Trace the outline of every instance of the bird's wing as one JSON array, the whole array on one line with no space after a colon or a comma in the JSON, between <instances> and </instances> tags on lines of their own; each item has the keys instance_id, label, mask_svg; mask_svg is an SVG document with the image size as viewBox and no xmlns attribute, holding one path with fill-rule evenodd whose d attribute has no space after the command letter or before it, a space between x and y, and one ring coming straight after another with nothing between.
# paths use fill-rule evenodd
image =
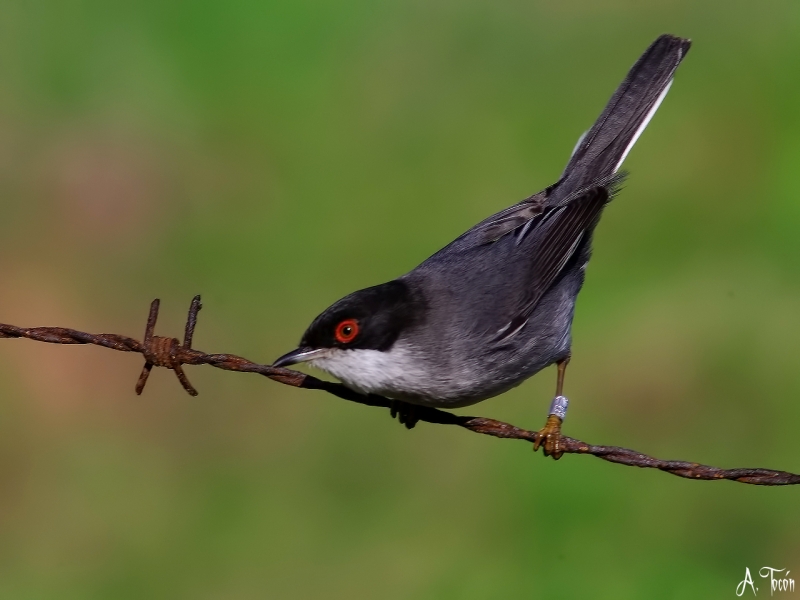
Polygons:
<instances>
[{"instance_id":1,"label":"bird's wing","mask_svg":"<svg viewBox=\"0 0 800 600\"><path fill-rule=\"evenodd\" d=\"M495 242L507 234L517 231L522 227L535 220L543 214L547 197L545 192L541 192L493 215L474 227L466 234L472 238L473 243L480 245Z\"/></svg>"},{"instance_id":2,"label":"bird's wing","mask_svg":"<svg viewBox=\"0 0 800 600\"><path fill-rule=\"evenodd\" d=\"M501 342L520 330L530 317L537 304L554 283L559 274L572 256L583 238L593 228L610 197L609 190L605 187L595 187L566 205L547 209L520 227L515 233L517 249L529 255L531 260L525 283L525 288L513 317L499 332L494 341Z\"/></svg>"}]
</instances>

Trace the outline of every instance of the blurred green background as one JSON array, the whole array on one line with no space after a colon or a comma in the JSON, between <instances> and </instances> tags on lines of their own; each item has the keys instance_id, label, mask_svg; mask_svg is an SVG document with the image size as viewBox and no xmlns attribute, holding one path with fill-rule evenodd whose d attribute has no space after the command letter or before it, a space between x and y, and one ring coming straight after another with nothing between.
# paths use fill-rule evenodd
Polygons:
<instances>
[{"instance_id":1,"label":"blurred green background","mask_svg":"<svg viewBox=\"0 0 800 600\"><path fill-rule=\"evenodd\" d=\"M573 403L565 432L590 442L629 446L661 457L800 471L800 357L800 5L796 2L454 1L118 2L36 0L0 3L0 322L29 326L53 325L141 336L150 299L162 298L161 335L179 335L191 296L204 295L195 347L268 362L293 347L314 315L347 292L399 276L481 219L556 180L579 134L589 127L634 60L659 33L670 32L695 40L667 100L627 161L629 184L603 217L574 325L574 356L565 388ZM142 398L132 393L142 359L101 349L1 340L0 359L0 598L164 598L702 598L731 597L747 566L800 569L798 490L690 481L570 455L557 463L533 454L528 445L425 424L408 433L383 411L349 404L319 392L293 390L254 376L189 367L199 398L189 398L168 371L155 371ZM462 410L537 429L543 422L556 378L552 368L505 396Z\"/></svg>"}]
</instances>

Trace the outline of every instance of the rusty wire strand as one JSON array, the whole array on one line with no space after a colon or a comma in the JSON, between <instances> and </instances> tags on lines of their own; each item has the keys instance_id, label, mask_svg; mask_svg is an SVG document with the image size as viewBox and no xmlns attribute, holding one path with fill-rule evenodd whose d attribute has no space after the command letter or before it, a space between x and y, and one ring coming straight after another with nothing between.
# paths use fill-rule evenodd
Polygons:
<instances>
[{"instance_id":1,"label":"rusty wire strand","mask_svg":"<svg viewBox=\"0 0 800 600\"><path fill-rule=\"evenodd\" d=\"M25 338L42 342L64 344L93 344L119 351L143 354L145 364L136 386L136 393L141 395L153 366L164 367L174 371L185 390L194 397L198 394L188 380L181 366L206 364L223 370L257 373L283 384L300 388L323 390L343 399L365 405L393 409L393 401L381 396L360 394L340 384L326 381L292 370L256 363L235 355L227 354L208 354L191 347L199 311L202 307L199 296L195 296L190 306L183 345L179 340L155 335L155 329L160 303L158 299L152 302L143 341L116 334L92 334L59 327L22 328L0 323L0 338ZM704 480L731 480L749 484L775 486L800 484L800 475L782 471L758 468L723 469L691 462L661 460L636 451L620 447L592 445L570 437L562 437L561 444L564 453L591 455L613 463L644 468L653 468L684 478ZM496 420L481 417L461 416L434 408L417 406L414 415L417 420L435 424L456 425L477 433L502 438L523 440L533 443L538 439L539 433Z\"/></svg>"}]
</instances>

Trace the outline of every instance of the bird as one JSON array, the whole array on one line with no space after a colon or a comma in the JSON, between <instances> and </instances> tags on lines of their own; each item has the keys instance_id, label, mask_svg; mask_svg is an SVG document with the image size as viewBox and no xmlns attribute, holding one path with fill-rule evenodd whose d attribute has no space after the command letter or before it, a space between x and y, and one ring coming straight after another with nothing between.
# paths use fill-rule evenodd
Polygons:
<instances>
[{"instance_id":1,"label":"bird","mask_svg":"<svg viewBox=\"0 0 800 600\"><path fill-rule=\"evenodd\" d=\"M381 395L394 401L392 412L409 428L415 425L414 407L458 408L472 405L510 390L550 365L557 364L556 400L563 398L564 375L571 356L572 328L576 299L583 285L594 232L603 210L619 191L627 173L619 169L669 91L676 71L691 46L690 40L667 34L659 36L634 64L592 127L580 137L559 180L546 188L485 219L407 273L388 282L353 292L332 304L310 323L297 348L277 359L272 366L285 367L304 362L331 375L356 392ZM565 412L552 408L533 448L543 447L544 454L557 459L563 454L561 427Z\"/></svg>"}]
</instances>

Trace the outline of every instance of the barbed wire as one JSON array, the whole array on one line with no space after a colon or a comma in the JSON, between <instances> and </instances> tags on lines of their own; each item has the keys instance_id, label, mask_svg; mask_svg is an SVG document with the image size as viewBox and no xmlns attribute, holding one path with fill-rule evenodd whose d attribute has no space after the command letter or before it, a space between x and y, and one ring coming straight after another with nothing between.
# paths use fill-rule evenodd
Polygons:
<instances>
[{"instance_id":1,"label":"barbed wire","mask_svg":"<svg viewBox=\"0 0 800 600\"><path fill-rule=\"evenodd\" d=\"M137 394L141 394L153 367L163 367L174 371L183 388L194 397L198 393L189 381L183 369L183 365L208 365L225 370L260 374L282 384L300 388L322 390L346 400L369 406L389 408L394 416L398 409L398 402L381 396L360 394L341 384L322 380L293 370L256 363L239 356L230 354L209 354L192 348L193 336L201 306L200 296L195 296L189 308L183 344L178 339L154 335L160 304L158 298L152 302L143 341L116 334L92 334L60 327L46 327L24 328L0 323L0 338L24 338L41 342L61 344L92 344L119 351L139 353L144 357L145 363L135 388ZM800 484L800 475L787 472L760 468L724 469L692 462L663 460L629 449L619 447L590 445L580 440L564 436L559 443L565 454L588 454L616 464L656 469L684 478L703 480L730 480L749 484L775 486ZM482 417L462 416L430 407L414 406L413 419L404 421L409 429L418 421L436 424L460 426L473 432L500 438L523 440L534 444L539 438L538 432L524 429L504 422Z\"/></svg>"}]
</instances>

